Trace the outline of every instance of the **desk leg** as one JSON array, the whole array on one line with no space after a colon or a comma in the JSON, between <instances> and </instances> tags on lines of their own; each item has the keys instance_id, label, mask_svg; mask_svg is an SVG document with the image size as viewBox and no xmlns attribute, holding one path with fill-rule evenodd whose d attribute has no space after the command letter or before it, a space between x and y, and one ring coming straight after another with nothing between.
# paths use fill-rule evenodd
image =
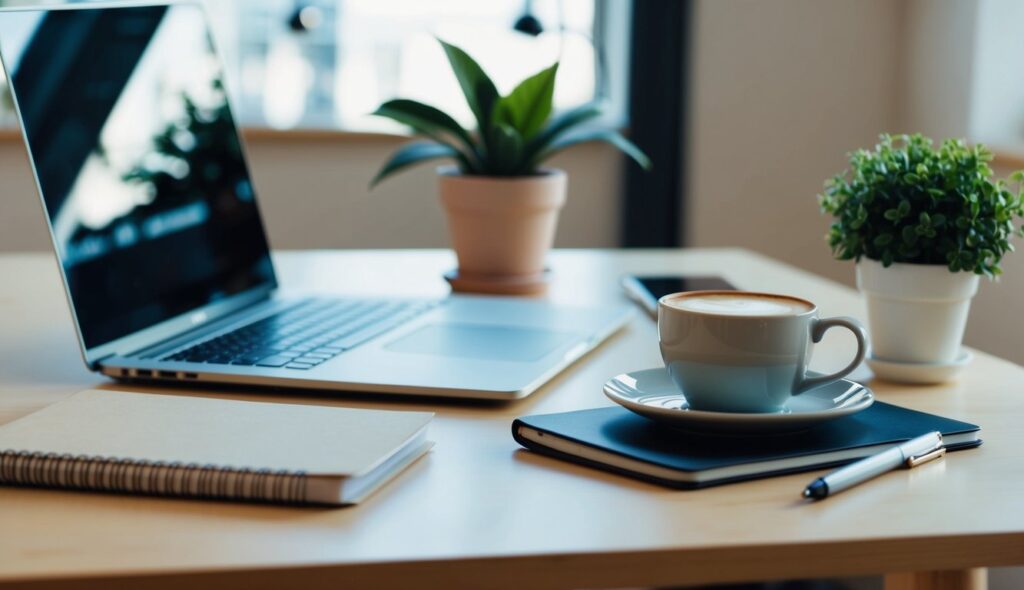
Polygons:
<instances>
[{"instance_id":1,"label":"desk leg","mask_svg":"<svg viewBox=\"0 0 1024 590\"><path fill-rule=\"evenodd\" d=\"M886 574L885 579L885 590L987 590L987 570L983 568L974 568L976 569L912 572Z\"/></svg>"}]
</instances>

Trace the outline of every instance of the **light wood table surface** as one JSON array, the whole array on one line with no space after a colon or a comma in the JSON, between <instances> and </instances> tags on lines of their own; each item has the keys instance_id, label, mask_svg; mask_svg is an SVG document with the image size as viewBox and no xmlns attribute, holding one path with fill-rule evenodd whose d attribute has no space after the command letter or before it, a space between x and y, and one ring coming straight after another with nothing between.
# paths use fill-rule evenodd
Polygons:
<instances>
[{"instance_id":1,"label":"light wood table surface","mask_svg":"<svg viewBox=\"0 0 1024 590\"><path fill-rule=\"evenodd\" d=\"M675 491L532 454L518 448L509 433L514 416L611 405L600 390L606 379L621 372L660 365L655 324L644 315L528 399L504 404L276 392L154 389L118 386L84 370L51 255L0 255L0 423L10 421L83 389L97 386L202 396L336 406L431 410L438 413L430 433L437 444L431 453L362 505L339 509L281 507L0 487L0 583L30 587L94 587L108 581L127 588L337 588L386 587L589 588L654 586L886 573L889 588L976 588L984 586L984 566L1024 565L1024 368L980 352L959 382L943 386L913 387L872 382L879 399L982 424L985 445L909 471L898 471L817 504L800 500L799 492L814 474L801 474L693 491ZM550 258L555 280L550 299L581 304L625 302L616 280L626 272L721 274L741 288L793 294L818 302L823 315L865 315L855 291L751 253L737 250L651 251L558 251ZM280 252L276 257L281 282L295 290L358 294L444 295L448 289L439 276L455 262L446 251ZM813 368L839 368L852 352L852 337L838 333L817 348Z\"/></svg>"}]
</instances>

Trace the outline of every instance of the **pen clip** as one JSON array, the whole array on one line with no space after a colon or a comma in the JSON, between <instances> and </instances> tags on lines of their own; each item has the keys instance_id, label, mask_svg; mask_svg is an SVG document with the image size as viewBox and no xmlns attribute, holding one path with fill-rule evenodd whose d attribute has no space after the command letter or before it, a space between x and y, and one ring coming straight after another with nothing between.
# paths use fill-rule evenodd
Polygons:
<instances>
[{"instance_id":1,"label":"pen clip","mask_svg":"<svg viewBox=\"0 0 1024 590\"><path fill-rule=\"evenodd\" d=\"M906 458L906 466L909 468L913 468L925 463L941 458L946 454L946 449L941 439L941 437L935 446L926 450L922 453Z\"/></svg>"}]
</instances>

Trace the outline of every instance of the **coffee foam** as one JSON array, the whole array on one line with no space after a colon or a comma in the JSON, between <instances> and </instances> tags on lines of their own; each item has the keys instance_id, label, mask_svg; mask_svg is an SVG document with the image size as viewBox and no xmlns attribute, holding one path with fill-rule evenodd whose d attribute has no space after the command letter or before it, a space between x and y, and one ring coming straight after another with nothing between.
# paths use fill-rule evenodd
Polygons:
<instances>
[{"instance_id":1,"label":"coffee foam","mask_svg":"<svg viewBox=\"0 0 1024 590\"><path fill-rule=\"evenodd\" d=\"M667 305L674 308L688 311L720 315L747 316L779 316L798 315L809 311L813 308L806 303L793 299L767 296L734 294L710 294L706 295L685 296L666 300Z\"/></svg>"}]
</instances>

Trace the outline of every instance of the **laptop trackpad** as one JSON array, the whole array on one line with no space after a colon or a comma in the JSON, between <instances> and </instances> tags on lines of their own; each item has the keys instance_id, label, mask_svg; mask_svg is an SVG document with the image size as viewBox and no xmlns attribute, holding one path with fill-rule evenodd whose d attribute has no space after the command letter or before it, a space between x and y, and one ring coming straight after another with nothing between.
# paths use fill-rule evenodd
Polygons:
<instances>
[{"instance_id":1,"label":"laptop trackpad","mask_svg":"<svg viewBox=\"0 0 1024 590\"><path fill-rule=\"evenodd\" d=\"M426 354L479 359L527 362L539 360L575 338L573 334L520 327L446 323L428 325L385 346L387 350L396 352Z\"/></svg>"}]
</instances>

